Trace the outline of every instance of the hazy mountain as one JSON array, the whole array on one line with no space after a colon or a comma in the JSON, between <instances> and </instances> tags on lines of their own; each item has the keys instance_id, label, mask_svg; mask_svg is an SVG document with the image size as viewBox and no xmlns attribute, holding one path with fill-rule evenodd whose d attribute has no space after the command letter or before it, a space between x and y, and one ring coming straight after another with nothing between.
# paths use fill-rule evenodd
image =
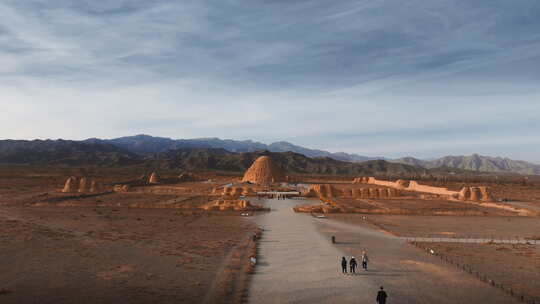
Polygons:
<instances>
[{"instance_id":1,"label":"hazy mountain","mask_svg":"<svg viewBox=\"0 0 540 304\"><path fill-rule=\"evenodd\" d=\"M64 140L34 140L30 141L20 140L0 140L0 163L23 164L52 164L75 165L87 165L118 166L131 165L140 162L137 155L111 144L100 142L87 142Z\"/></svg>"},{"instance_id":2,"label":"hazy mountain","mask_svg":"<svg viewBox=\"0 0 540 304\"><path fill-rule=\"evenodd\" d=\"M135 153L143 154L164 152L173 149L196 148L203 148L224 149L233 152L251 152L263 150L267 150L273 152L287 152L289 151L302 154L309 157L329 157L338 160L354 162L358 162L383 158L367 157L354 154L349 154L341 152L333 153L321 150L305 148L283 141L273 143L269 145L249 140L242 141L232 140L225 140L217 138L177 139L176 140L162 137L155 137L147 135L138 135L134 136L122 137L104 141ZM90 139L86 141L92 142L99 141L99 139Z\"/></svg>"},{"instance_id":3,"label":"hazy mountain","mask_svg":"<svg viewBox=\"0 0 540 304\"><path fill-rule=\"evenodd\" d=\"M137 164L163 158L167 151L177 151L172 153L189 153L189 160L195 162L205 162L205 153L211 152L213 158L217 154L235 154L231 152L243 153L267 150L271 152L293 152L315 160L310 162L306 172L361 172L357 169L339 164L331 161L352 162L362 162L374 159L354 154L336 153L302 147L286 142L276 142L269 145L249 140L244 141L224 140L216 138L182 139L175 140L168 138L139 135L106 140L93 138L82 141L58 140L0 140L0 163L89 165L118 166ZM474 154L470 156L448 156L432 160L424 160L408 157L394 160L390 162L431 169L438 168L435 172L445 172L451 170L467 170L481 172L496 172L530 174L540 174L540 165L528 162L498 157L491 157ZM388 162L371 162L372 166L379 164L378 170L394 170L394 167L383 168ZM300 170L301 165L291 165L294 170ZM196 156L191 153L198 150L203 154ZM316 166L319 158L327 158ZM404 167L398 170L409 170Z\"/></svg>"},{"instance_id":4,"label":"hazy mountain","mask_svg":"<svg viewBox=\"0 0 540 304\"><path fill-rule=\"evenodd\" d=\"M160 137L155 137L147 135L137 135L135 136L122 137L108 140L101 140L136 153L143 154L164 152L171 149L194 148L219 148L234 152L246 152L267 149L267 145L249 140L244 141L228 140L222 140L218 138L179 139L174 140L170 138ZM86 141L95 141L100 139L90 139Z\"/></svg>"},{"instance_id":5,"label":"hazy mountain","mask_svg":"<svg viewBox=\"0 0 540 304\"><path fill-rule=\"evenodd\" d=\"M502 172L509 173L532 174L540 174L540 165L524 161L514 160L508 158L484 156L475 154L468 156L447 156L433 160L422 160L410 157L393 160L391 161L394 162L401 163L415 166L419 166L430 169L434 168L443 167L455 168L474 171L489 172Z\"/></svg>"},{"instance_id":6,"label":"hazy mountain","mask_svg":"<svg viewBox=\"0 0 540 304\"><path fill-rule=\"evenodd\" d=\"M346 162L327 157L317 158L311 158L301 154L292 152L280 152L260 151L239 153L235 153L222 149L177 149L157 154L153 162L153 166L170 169L178 169L195 171L206 170L213 170L243 172L252 164L255 159L263 155L268 155L281 167L291 173L316 174L337 174L344 175L377 174L385 173L396 174L400 173L415 174L422 174L427 172L425 168L416 167L403 164L393 163L382 160L375 160L358 163Z\"/></svg>"},{"instance_id":7,"label":"hazy mountain","mask_svg":"<svg viewBox=\"0 0 540 304\"><path fill-rule=\"evenodd\" d=\"M161 168L196 171L209 170L230 171L239 173L245 171L256 158L262 155L268 155L275 160L278 165L291 173L356 175L361 174L398 173L421 174L427 171L423 168L377 160L360 163L346 162L327 157L311 158L301 154L292 152L274 152L266 151L244 152L232 152L222 148L192 148L172 149L164 152L152 153L144 155L130 152L125 149L98 139L93 139L84 141L48 140L35 140L31 141L17 140L0 140L0 163L42 165L93 166L141 166L145 168Z\"/></svg>"},{"instance_id":8,"label":"hazy mountain","mask_svg":"<svg viewBox=\"0 0 540 304\"><path fill-rule=\"evenodd\" d=\"M288 151L302 154L309 157L329 157L338 160L350 162L361 162L369 160L381 159L383 158L378 158L362 156L355 154L350 154L342 152L333 153L321 150L313 149L306 148L289 143L284 141L275 142L267 146L267 150L274 152L288 152Z\"/></svg>"}]
</instances>

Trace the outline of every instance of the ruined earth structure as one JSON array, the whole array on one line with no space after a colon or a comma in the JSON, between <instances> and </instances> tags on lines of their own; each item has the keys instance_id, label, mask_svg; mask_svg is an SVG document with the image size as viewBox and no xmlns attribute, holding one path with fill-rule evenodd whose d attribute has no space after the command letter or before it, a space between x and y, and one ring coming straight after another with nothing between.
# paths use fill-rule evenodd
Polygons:
<instances>
[{"instance_id":1,"label":"ruined earth structure","mask_svg":"<svg viewBox=\"0 0 540 304\"><path fill-rule=\"evenodd\" d=\"M432 194L451 199L456 199L464 201L494 201L491 191L488 187L465 187L460 191L452 191L442 187L437 187L419 184L417 181L410 181L398 180L395 182L379 180L373 177L362 177L360 178L356 178L351 182L354 184L370 184L384 186L395 189L416 192Z\"/></svg>"},{"instance_id":2,"label":"ruined earth structure","mask_svg":"<svg viewBox=\"0 0 540 304\"><path fill-rule=\"evenodd\" d=\"M148 182L150 184L155 184L159 183L159 179L157 174L158 173L154 172L150 175Z\"/></svg>"},{"instance_id":3,"label":"ruined earth structure","mask_svg":"<svg viewBox=\"0 0 540 304\"><path fill-rule=\"evenodd\" d=\"M75 192L76 190L76 185L77 181L76 177L72 177L74 176L70 177L66 180L64 188L62 190L63 193L68 193Z\"/></svg>"},{"instance_id":4,"label":"ruined earth structure","mask_svg":"<svg viewBox=\"0 0 540 304\"><path fill-rule=\"evenodd\" d=\"M245 173L243 177L242 182L251 182L249 183L264 185L286 181L286 177L282 169L273 163L270 157L266 156L259 157Z\"/></svg>"},{"instance_id":5,"label":"ruined earth structure","mask_svg":"<svg viewBox=\"0 0 540 304\"><path fill-rule=\"evenodd\" d=\"M63 188L60 192L67 193L94 193L103 192L104 190L102 185L94 180L91 180L84 176L79 178L72 176L67 179Z\"/></svg>"},{"instance_id":6,"label":"ruined earth structure","mask_svg":"<svg viewBox=\"0 0 540 304\"><path fill-rule=\"evenodd\" d=\"M83 177L80 179L78 192L80 193L84 193L88 191L88 182L86 177Z\"/></svg>"},{"instance_id":7,"label":"ruined earth structure","mask_svg":"<svg viewBox=\"0 0 540 304\"><path fill-rule=\"evenodd\" d=\"M392 198L396 197L401 196L400 190L391 188L338 188L333 186L329 184L317 184L311 186L304 194L304 196L309 197L317 197L321 199L328 198L328 199L340 197L343 198L366 199L387 198Z\"/></svg>"}]
</instances>

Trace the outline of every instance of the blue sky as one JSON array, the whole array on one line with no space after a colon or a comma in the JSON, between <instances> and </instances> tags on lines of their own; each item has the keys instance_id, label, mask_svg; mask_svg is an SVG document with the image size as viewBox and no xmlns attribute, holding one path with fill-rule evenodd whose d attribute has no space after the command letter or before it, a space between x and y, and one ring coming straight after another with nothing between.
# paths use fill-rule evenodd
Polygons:
<instances>
[{"instance_id":1,"label":"blue sky","mask_svg":"<svg viewBox=\"0 0 540 304\"><path fill-rule=\"evenodd\" d=\"M3 0L0 4L0 138L57 138L80 139L91 137L108 138L142 133L177 138L212 137L255 140L265 142L284 140L309 147L374 156L399 157L407 155L428 158L451 154L485 154L540 162L540 42L540 2L536 0L423 1L417 0L325 1L321 0L245 1L220 0L210 1L127 0L123 1L65 0Z\"/></svg>"}]
</instances>

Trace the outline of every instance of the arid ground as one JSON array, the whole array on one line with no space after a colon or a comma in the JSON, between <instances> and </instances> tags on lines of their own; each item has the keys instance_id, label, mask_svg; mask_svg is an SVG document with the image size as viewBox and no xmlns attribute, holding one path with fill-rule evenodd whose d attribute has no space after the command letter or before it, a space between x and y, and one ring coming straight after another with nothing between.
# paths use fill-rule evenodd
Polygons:
<instances>
[{"instance_id":1,"label":"arid ground","mask_svg":"<svg viewBox=\"0 0 540 304\"><path fill-rule=\"evenodd\" d=\"M199 180L167 182L176 172L163 171L163 183L134 186L128 191L107 190L99 193L64 193L60 192L68 176L86 176L102 183L112 190L115 185L128 184L146 171L130 168L97 168L2 166L0 170L0 258L3 262L0 274L0 303L288 303L346 303L371 302L380 285L384 285L390 295L390 303L515 303L521 294L528 300L539 300L540 260L539 245L486 243L409 243L402 237L513 239L540 240L540 217L480 203L456 201L410 193L397 197L366 199L335 197L333 202L357 213L331 213L323 215L294 212L293 206L322 204L317 197L284 200L257 198L253 192L247 198L240 192L229 198L250 200L252 204L262 204L272 210L247 212L228 208L222 210L201 208L225 196L223 188L235 183L245 191L252 185L240 182L239 175L208 173L198 175ZM494 193L508 193L514 200L510 202L498 202L538 211L537 188L530 186L497 185ZM365 249L371 257L370 270L354 275L342 275L339 268L340 256L360 256ZM321 177L310 182L327 182L337 187L374 187L370 185L351 185L345 177ZM254 272L249 258L255 253L258 260ZM254 242L252 236L263 228L262 239ZM479 276L497 283L485 283ZM452 190L462 186L448 184ZM337 243L330 242L333 235Z\"/></svg>"},{"instance_id":2,"label":"arid ground","mask_svg":"<svg viewBox=\"0 0 540 304\"><path fill-rule=\"evenodd\" d=\"M150 208L127 208L133 204L143 207L178 199L176 195L153 195L142 193L119 194L115 193L56 201L52 198L62 196L56 193L61 187L66 174L63 169L48 171L40 169L23 168L19 171L3 170L0 181L0 257L2 264L0 275L0 303L201 303L232 302L243 294L247 280L245 268L250 245L249 239L257 228L253 223L237 214L202 212L190 209ZM130 173L107 171L102 179L121 180ZM190 205L198 200L187 200Z\"/></svg>"}]
</instances>

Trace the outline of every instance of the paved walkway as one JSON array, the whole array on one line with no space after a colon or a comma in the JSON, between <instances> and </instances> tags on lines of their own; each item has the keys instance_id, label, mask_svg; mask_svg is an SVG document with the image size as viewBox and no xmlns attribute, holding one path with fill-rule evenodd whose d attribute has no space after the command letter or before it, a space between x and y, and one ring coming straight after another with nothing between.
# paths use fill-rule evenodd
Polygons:
<instances>
[{"instance_id":1,"label":"paved walkway","mask_svg":"<svg viewBox=\"0 0 540 304\"><path fill-rule=\"evenodd\" d=\"M379 286L384 285L390 295L388 303L516 303L513 299L496 289L488 286L469 275L442 263L439 259L429 256L406 244L405 240L372 229L368 227L355 226L327 219L316 219L307 214L298 214L293 212L291 208L299 202L292 200L267 200L267 205L272 207L273 211L255 217L255 221L265 229L260 247L259 263L252 281L249 296L249 303L375 303L375 296ZM367 249L371 259L370 270L353 275L342 275L339 264L341 256L359 256L363 249ZM333 245L329 240L331 235L336 235L338 243Z\"/></svg>"}]
</instances>

